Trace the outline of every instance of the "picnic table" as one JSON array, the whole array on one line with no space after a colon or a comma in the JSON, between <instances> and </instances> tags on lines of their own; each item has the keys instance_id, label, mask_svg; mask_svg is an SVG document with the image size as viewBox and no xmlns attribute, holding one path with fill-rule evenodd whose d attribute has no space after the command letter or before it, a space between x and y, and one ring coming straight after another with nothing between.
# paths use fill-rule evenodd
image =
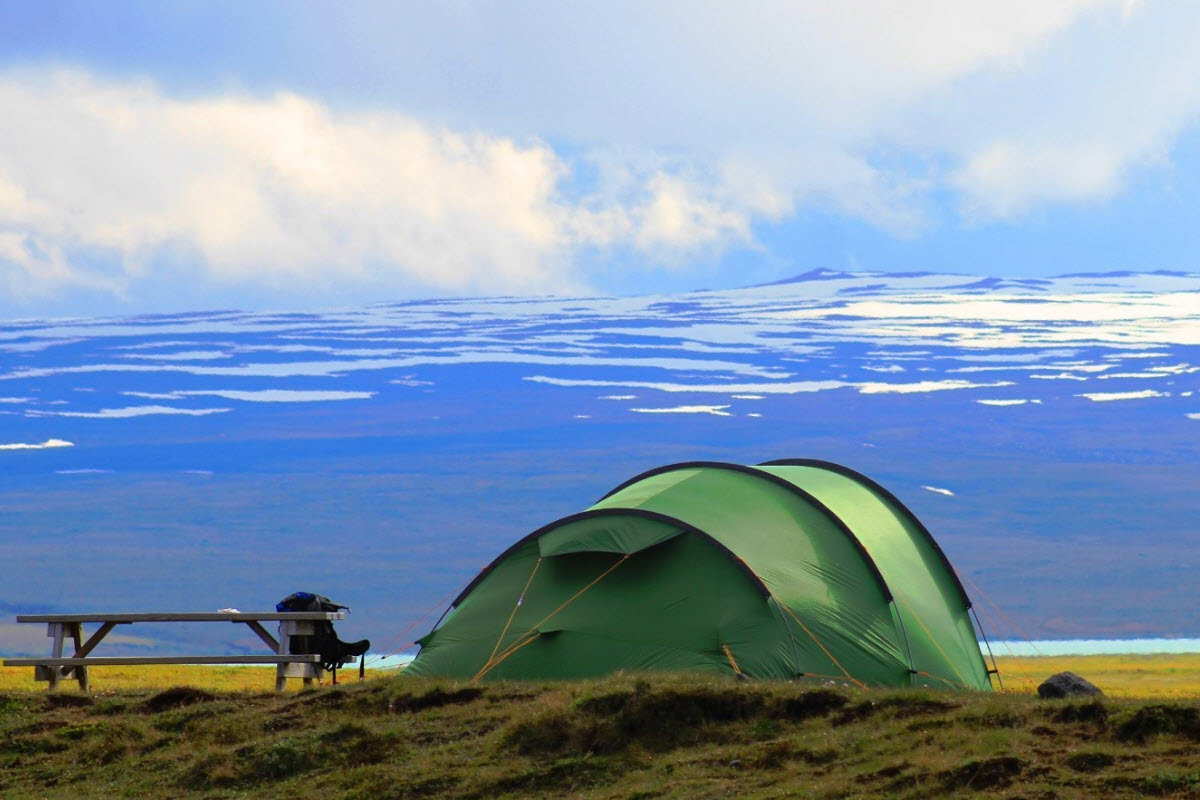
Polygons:
<instances>
[{"instance_id":1,"label":"picnic table","mask_svg":"<svg viewBox=\"0 0 1200 800\"><path fill-rule=\"evenodd\" d=\"M257 612L221 611L214 612L111 613L21 615L16 616L17 623L46 623L48 638L52 639L51 656L42 658L16 658L3 660L4 666L34 666L36 681L47 681L51 690L63 679L74 677L83 692L89 689L88 666L160 664L276 664L276 691L284 691L287 678L303 678L305 686L323 675L319 654L290 654L291 638L313 635L315 622L345 619L344 612ZM268 655L91 656L96 647L116 626L156 622L190 623L195 622L232 622L248 626L272 652ZM263 626L263 622L278 622L279 638L275 637ZM85 641L82 630L84 624L99 624ZM64 657L64 647L68 639L74 644L74 653Z\"/></svg>"}]
</instances>

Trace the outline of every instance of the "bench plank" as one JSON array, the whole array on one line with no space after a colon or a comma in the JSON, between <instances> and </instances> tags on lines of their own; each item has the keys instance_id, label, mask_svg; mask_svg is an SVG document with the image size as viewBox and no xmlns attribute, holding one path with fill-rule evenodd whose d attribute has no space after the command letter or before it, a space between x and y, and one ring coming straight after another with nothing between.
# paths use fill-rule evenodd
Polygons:
<instances>
[{"instance_id":1,"label":"bench plank","mask_svg":"<svg viewBox=\"0 0 1200 800\"><path fill-rule=\"evenodd\" d=\"M89 622L122 624L159 621L164 622L224 621L235 622L301 620L322 620L333 621L346 619L343 612L163 612L161 613L107 613L19 615L15 618L18 623L84 623Z\"/></svg>"},{"instance_id":2,"label":"bench plank","mask_svg":"<svg viewBox=\"0 0 1200 800\"><path fill-rule=\"evenodd\" d=\"M209 664L207 665L318 663L321 657L317 654L295 654L289 655L202 656L123 657L90 657L82 658L60 657L7 659L2 662L6 666L95 666L118 665L173 664Z\"/></svg>"}]
</instances>

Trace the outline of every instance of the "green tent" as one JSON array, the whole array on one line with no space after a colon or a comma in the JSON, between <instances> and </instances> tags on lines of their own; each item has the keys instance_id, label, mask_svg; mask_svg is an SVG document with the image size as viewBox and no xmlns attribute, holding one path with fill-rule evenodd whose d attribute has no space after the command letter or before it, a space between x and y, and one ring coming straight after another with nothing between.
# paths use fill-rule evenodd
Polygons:
<instances>
[{"instance_id":1,"label":"green tent","mask_svg":"<svg viewBox=\"0 0 1200 800\"><path fill-rule=\"evenodd\" d=\"M970 603L950 564L923 524L886 489L844 466L813 460L785 460L752 467L715 462L689 462L651 470L621 485L587 510L549 524L513 544L466 586L435 629L420 640L422 649L405 673L470 679L573 678L604 675L619 670L669 670L738 673L754 678L810 678L876 686L940 686L990 690L989 676L968 613Z\"/></svg>"}]
</instances>

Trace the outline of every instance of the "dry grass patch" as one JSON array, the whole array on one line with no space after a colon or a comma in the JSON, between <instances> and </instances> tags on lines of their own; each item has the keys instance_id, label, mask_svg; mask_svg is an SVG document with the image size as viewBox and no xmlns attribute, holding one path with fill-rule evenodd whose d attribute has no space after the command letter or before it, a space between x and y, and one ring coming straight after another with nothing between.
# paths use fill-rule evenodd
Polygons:
<instances>
[{"instance_id":1,"label":"dry grass patch","mask_svg":"<svg viewBox=\"0 0 1200 800\"><path fill-rule=\"evenodd\" d=\"M537 797L644 798L895 797L1060 798L1200 797L1200 775L1192 757L1200 734L1200 705L1189 701L1106 698L1084 701L1042 701L1028 693L958 693L927 691L866 691L799 683L747 682L708 676L618 676L596 681L481 684L393 678L277 695L266 691L222 691L193 680L177 686L101 692L92 697L40 692L0 692L0 796L7 800L160 797L196 798L287 797L291 800L332 797L367 800Z\"/></svg>"}]
</instances>

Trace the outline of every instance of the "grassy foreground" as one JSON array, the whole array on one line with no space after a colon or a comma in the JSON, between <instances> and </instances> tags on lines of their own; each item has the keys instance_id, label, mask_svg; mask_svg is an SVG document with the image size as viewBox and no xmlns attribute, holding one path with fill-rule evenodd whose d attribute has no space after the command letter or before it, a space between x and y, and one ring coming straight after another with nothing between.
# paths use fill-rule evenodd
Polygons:
<instances>
[{"instance_id":1,"label":"grassy foreground","mask_svg":"<svg viewBox=\"0 0 1200 800\"><path fill-rule=\"evenodd\" d=\"M1200 766L1193 755L1200 740L1200 702L1109 697L1099 701L1041 701L1025 691L994 694L856 690L791 683L758 683L689 676L618 676L600 681L473 685L391 677L278 695L263 691L270 676L258 670L233 670L231 680L253 680L253 690L206 687L98 688L91 698L68 692L0 690L0 797L10 800L33 798L340 798L370 800L518 797L654 798L895 797L1111 798L1200 796ZM1103 677L1071 658L1071 668L1104 685Z\"/></svg>"}]
</instances>

